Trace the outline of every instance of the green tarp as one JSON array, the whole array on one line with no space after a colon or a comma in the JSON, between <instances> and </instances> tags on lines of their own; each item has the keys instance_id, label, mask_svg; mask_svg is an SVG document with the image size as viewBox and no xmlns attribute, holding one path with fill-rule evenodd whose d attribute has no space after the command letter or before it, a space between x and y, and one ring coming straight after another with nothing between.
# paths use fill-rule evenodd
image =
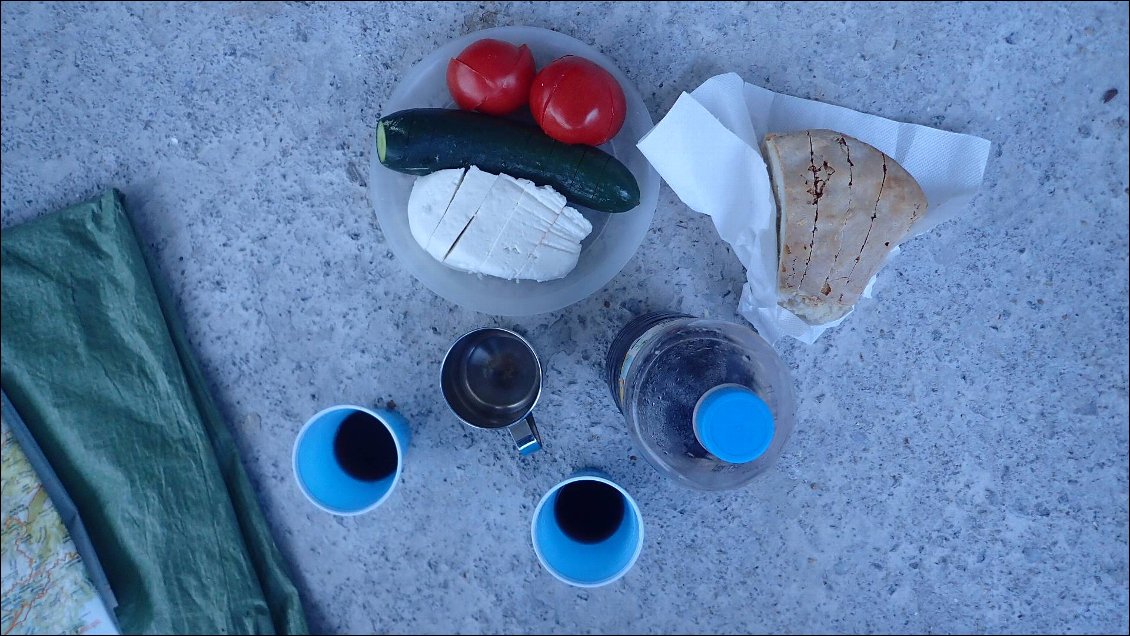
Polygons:
<instances>
[{"instance_id":1,"label":"green tarp","mask_svg":"<svg viewBox=\"0 0 1130 636\"><path fill-rule=\"evenodd\" d=\"M0 336L2 343L2 386L76 505L119 604L115 614L124 633L306 633L306 625L299 599L268 529L230 433L212 401L172 307L152 278L117 191L110 191L98 199L2 231L2 256Z\"/></svg>"}]
</instances>

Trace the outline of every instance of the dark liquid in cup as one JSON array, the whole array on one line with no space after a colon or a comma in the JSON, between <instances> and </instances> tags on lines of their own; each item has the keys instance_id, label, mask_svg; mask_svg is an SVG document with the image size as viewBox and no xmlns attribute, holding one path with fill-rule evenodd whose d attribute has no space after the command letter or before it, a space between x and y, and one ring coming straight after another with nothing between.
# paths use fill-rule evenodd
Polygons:
<instances>
[{"instance_id":1,"label":"dark liquid in cup","mask_svg":"<svg viewBox=\"0 0 1130 636\"><path fill-rule=\"evenodd\" d=\"M555 516L558 524L567 536L579 542L589 544L602 542L612 536L621 525L625 512L624 496L615 488L602 482L591 480L581 480L567 484L558 491L554 507Z\"/></svg>"},{"instance_id":2,"label":"dark liquid in cup","mask_svg":"<svg viewBox=\"0 0 1130 636\"><path fill-rule=\"evenodd\" d=\"M362 481L375 481L385 478L394 473L397 467L397 451L393 436L383 423L368 413L357 411L347 416L340 426L334 438L334 455L342 469L351 476Z\"/></svg>"},{"instance_id":3,"label":"dark liquid in cup","mask_svg":"<svg viewBox=\"0 0 1130 636\"><path fill-rule=\"evenodd\" d=\"M531 400L537 390L537 359L525 344L510 335L491 335L479 342L468 352L466 376L467 387L472 395L483 404L498 408L515 407L525 404Z\"/></svg>"}]
</instances>

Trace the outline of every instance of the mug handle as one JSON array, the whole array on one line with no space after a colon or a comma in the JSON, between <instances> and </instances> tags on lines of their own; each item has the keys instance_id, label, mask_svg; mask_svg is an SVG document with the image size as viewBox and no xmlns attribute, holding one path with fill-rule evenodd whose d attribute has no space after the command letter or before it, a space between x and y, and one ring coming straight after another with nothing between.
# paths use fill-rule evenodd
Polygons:
<instances>
[{"instance_id":1,"label":"mug handle","mask_svg":"<svg viewBox=\"0 0 1130 636\"><path fill-rule=\"evenodd\" d=\"M509 427L510 432L519 451L519 454L523 456L531 454L541 449L542 445L541 438L537 428L532 414L528 414L525 418Z\"/></svg>"}]
</instances>

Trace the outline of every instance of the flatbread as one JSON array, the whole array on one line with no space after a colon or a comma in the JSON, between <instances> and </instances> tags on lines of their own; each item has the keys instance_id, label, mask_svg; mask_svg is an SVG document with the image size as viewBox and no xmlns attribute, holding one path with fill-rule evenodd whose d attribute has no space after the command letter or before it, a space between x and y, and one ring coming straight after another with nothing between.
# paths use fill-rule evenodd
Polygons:
<instances>
[{"instance_id":1,"label":"flatbread","mask_svg":"<svg viewBox=\"0 0 1130 636\"><path fill-rule=\"evenodd\" d=\"M829 130L811 130L766 136L764 144L779 211L778 239L779 255L778 279L779 303L811 324L823 324L840 318L850 310L891 251L906 236L914 222L926 211L927 203L919 184L897 162L877 149L850 136Z\"/></svg>"}]
</instances>

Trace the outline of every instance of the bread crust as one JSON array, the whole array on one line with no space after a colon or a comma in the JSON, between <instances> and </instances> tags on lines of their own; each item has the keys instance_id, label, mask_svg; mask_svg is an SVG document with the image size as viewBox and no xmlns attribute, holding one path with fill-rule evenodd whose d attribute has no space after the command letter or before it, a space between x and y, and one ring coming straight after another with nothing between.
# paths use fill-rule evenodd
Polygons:
<instances>
[{"instance_id":1,"label":"bread crust","mask_svg":"<svg viewBox=\"0 0 1130 636\"><path fill-rule=\"evenodd\" d=\"M834 321L849 312L892 249L906 237L913 224L925 211L928 204L918 183L897 162L874 147L842 133L824 129L766 135L764 146L778 208L778 281L779 303L812 325Z\"/></svg>"}]
</instances>

